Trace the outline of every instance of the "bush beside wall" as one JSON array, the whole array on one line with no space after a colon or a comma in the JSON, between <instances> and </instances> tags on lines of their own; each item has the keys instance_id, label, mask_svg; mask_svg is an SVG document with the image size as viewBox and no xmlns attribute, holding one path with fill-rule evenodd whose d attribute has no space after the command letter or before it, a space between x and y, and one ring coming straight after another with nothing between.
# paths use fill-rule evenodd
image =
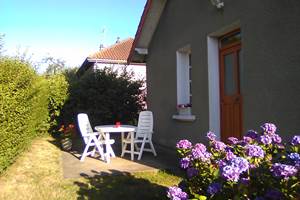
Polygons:
<instances>
[{"instance_id":1,"label":"bush beside wall","mask_svg":"<svg viewBox=\"0 0 300 200\"><path fill-rule=\"evenodd\" d=\"M143 102L143 94L140 89L143 83L142 81L133 81L131 74L125 71L121 74L119 74L107 68L108 69L104 69L93 71L88 71L81 77L77 78L71 73L67 73L66 75L70 85L69 91L70 97L64 108L63 114L65 123L77 123L76 118L77 114L81 112L87 113L93 126L99 124L111 124L117 121L122 121L120 123L135 124L138 114L142 110Z\"/></svg>"}]
</instances>

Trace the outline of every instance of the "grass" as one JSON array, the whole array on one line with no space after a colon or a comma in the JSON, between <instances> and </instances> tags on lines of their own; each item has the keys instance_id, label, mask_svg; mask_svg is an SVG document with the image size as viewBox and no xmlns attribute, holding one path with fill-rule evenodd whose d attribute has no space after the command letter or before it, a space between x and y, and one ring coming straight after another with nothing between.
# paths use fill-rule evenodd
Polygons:
<instances>
[{"instance_id":1,"label":"grass","mask_svg":"<svg viewBox=\"0 0 300 200\"><path fill-rule=\"evenodd\" d=\"M166 199L166 187L178 184L181 178L170 173L161 171L157 172L147 172L131 174L127 174L108 176L96 176L92 177L86 176L74 179L63 179L61 154L60 150L57 146L53 145L53 139L49 137L44 137L34 140L30 149L22 154L17 160L0 178L0 200L36 200L43 199L52 200L93 199L101 200L128 199L132 200L139 199L147 200L160 199Z\"/></svg>"}]
</instances>

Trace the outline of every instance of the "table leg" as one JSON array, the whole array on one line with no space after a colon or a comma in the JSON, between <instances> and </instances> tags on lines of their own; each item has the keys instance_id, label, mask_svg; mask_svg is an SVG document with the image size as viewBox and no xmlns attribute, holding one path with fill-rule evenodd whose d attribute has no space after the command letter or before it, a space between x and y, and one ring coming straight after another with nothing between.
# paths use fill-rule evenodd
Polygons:
<instances>
[{"instance_id":1,"label":"table leg","mask_svg":"<svg viewBox=\"0 0 300 200\"><path fill-rule=\"evenodd\" d=\"M131 160L134 160L134 132L131 132L127 134L130 134L131 146Z\"/></svg>"},{"instance_id":2,"label":"table leg","mask_svg":"<svg viewBox=\"0 0 300 200\"><path fill-rule=\"evenodd\" d=\"M115 157L115 154L113 150L109 141L110 139L110 133L105 133L105 137L106 149L106 154L107 152L108 156Z\"/></svg>"},{"instance_id":3,"label":"table leg","mask_svg":"<svg viewBox=\"0 0 300 200\"><path fill-rule=\"evenodd\" d=\"M124 145L123 141L124 139L124 132L121 132L121 151L123 151Z\"/></svg>"}]
</instances>

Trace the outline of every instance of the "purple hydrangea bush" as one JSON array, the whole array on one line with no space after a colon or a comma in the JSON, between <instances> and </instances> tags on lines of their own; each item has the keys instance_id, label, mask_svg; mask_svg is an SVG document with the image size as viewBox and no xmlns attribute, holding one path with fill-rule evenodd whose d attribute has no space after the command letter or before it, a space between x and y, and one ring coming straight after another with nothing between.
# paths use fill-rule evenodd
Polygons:
<instances>
[{"instance_id":1,"label":"purple hydrangea bush","mask_svg":"<svg viewBox=\"0 0 300 200\"><path fill-rule=\"evenodd\" d=\"M167 196L172 200L201 199L199 200L212 199L243 199L247 200L292 199L300 199L300 135L295 135L290 142L283 144L280 136L276 133L277 127L271 123L266 123L261 126L262 131L259 133L250 129L242 139L232 137L228 138L227 144L217 140L217 136L212 132L207 133L208 142L207 146L201 143L193 144L187 140L180 140L176 145L180 158L180 167L186 171L186 177L181 184L185 187L172 186L168 189Z\"/></svg>"}]
</instances>

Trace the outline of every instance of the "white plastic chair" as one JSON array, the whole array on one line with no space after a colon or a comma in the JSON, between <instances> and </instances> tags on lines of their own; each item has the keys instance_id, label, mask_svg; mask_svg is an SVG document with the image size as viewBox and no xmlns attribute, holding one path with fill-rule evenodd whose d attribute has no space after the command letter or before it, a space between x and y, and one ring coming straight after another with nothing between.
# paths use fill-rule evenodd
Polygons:
<instances>
[{"instance_id":1,"label":"white plastic chair","mask_svg":"<svg viewBox=\"0 0 300 200\"><path fill-rule=\"evenodd\" d=\"M93 156L94 156L96 151L98 151L102 160L105 160L106 158L104 154L103 145L104 143L105 145L105 140L104 135L99 132L94 132L89 121L88 116L86 113L81 113L77 115L77 117L78 123L81 135L82 135L85 145L86 145L81 157L80 162L84 161L85 157L90 155ZM112 144L116 141L113 140L109 140L109 143ZM89 152L90 147L92 147L94 148L90 151Z\"/></svg>"},{"instance_id":2,"label":"white plastic chair","mask_svg":"<svg viewBox=\"0 0 300 200\"><path fill-rule=\"evenodd\" d=\"M138 160L140 160L144 151L151 152L156 156L157 156L154 146L152 142L153 126L153 115L151 111L141 111L139 115L138 124L135 135L134 137L134 133L128 133L127 137L122 138L122 152L121 157L123 157L125 153L130 153L131 155L131 160L134 160L134 155L138 155ZM146 143L150 144L150 148L145 148ZM130 145L130 150L127 150L127 145ZM139 146L138 144L140 144L140 148Z\"/></svg>"}]
</instances>

